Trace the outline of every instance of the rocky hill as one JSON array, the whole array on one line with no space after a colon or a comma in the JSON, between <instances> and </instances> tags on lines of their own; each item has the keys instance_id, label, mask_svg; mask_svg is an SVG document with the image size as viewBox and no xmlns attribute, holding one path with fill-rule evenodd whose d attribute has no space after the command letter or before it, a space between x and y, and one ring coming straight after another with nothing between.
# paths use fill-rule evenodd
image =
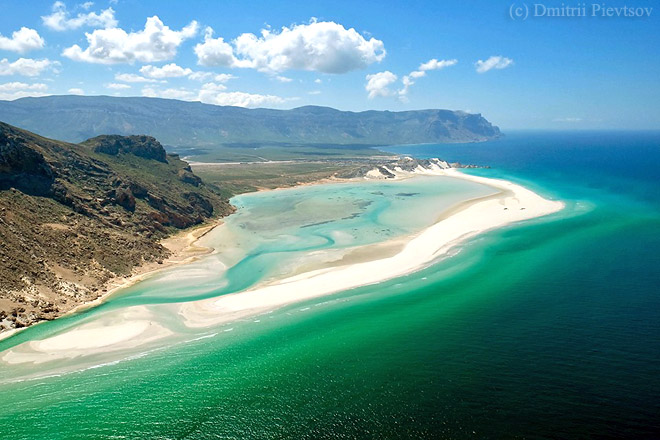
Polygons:
<instances>
[{"instance_id":1,"label":"rocky hill","mask_svg":"<svg viewBox=\"0 0 660 440\"><path fill-rule=\"evenodd\" d=\"M159 240L177 230L201 223L207 218L230 214L234 210L217 189L204 184L178 156L166 154L162 145L151 136L99 136L77 145L48 139L0 122L0 330L28 325L42 319L50 319L82 303L97 297L108 280L116 276L128 275L137 265L166 258L168 251L159 244Z\"/></svg>"},{"instance_id":2,"label":"rocky hill","mask_svg":"<svg viewBox=\"0 0 660 440\"><path fill-rule=\"evenodd\" d=\"M290 110L250 109L144 97L72 96L50 96L35 98L24 98L13 101L0 101L0 120L55 138L75 142L103 134L127 135L141 133L156 137L162 143L176 147L253 146L257 145L376 146L417 143L476 142L497 138L500 134L499 130L479 114L437 109L399 112L381 111L347 112L325 107L307 106Z\"/></svg>"}]
</instances>

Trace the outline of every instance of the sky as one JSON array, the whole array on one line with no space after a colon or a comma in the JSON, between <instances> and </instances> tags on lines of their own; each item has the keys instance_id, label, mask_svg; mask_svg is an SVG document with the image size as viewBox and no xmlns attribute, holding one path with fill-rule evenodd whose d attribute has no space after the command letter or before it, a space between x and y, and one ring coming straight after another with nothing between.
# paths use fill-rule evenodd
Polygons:
<instances>
[{"instance_id":1,"label":"sky","mask_svg":"<svg viewBox=\"0 0 660 440\"><path fill-rule=\"evenodd\" d=\"M479 113L503 129L660 129L660 6L650 0L579 2L562 1L512 2L495 0L371 1L204 1L120 0L87 2L19 1L0 0L0 101L24 97L67 94L158 97L246 107L291 108L307 105L318 105L353 111L439 108Z\"/></svg>"}]
</instances>

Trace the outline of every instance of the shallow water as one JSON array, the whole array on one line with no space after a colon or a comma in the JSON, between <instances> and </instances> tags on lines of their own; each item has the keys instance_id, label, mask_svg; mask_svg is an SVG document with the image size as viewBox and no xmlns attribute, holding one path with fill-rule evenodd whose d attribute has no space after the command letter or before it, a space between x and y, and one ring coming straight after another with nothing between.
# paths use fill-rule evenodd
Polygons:
<instances>
[{"instance_id":1,"label":"shallow water","mask_svg":"<svg viewBox=\"0 0 660 440\"><path fill-rule=\"evenodd\" d=\"M566 210L559 215L487 233L460 247L460 252L424 270L409 276L312 301L197 334L174 345L114 364L56 377L1 385L0 420L3 436L14 438L311 438L655 438L660 430L660 295L660 199L659 195L660 133L518 133L496 142L474 145L444 145L401 148L405 153L489 164L495 168L470 172L515 180L568 203ZM328 234L327 225L318 225L318 234Z\"/></svg>"},{"instance_id":2,"label":"shallow water","mask_svg":"<svg viewBox=\"0 0 660 440\"><path fill-rule=\"evenodd\" d=\"M263 282L282 278L300 271L325 266L325 261L343 250L409 236L436 222L443 212L462 201L495 193L492 187L454 178L423 176L399 182L377 181L320 185L237 196L231 201L238 209L237 213L227 218L225 224L205 235L199 244L216 250L213 254L191 263L162 271L146 280L114 294L101 305L80 313L36 326L0 343L0 350L18 346L5 356L0 379L6 381L39 377L84 369L131 358L140 353L180 344L197 336L200 330L187 328L179 316L178 304L242 291ZM97 323L107 326L107 332L119 332L118 325L130 321L137 331L149 322L157 323L172 335L134 347L108 345L103 349L86 350L82 347L73 359L40 355L33 357L37 365L16 362L13 352L34 353L29 341L42 340Z\"/></svg>"}]
</instances>

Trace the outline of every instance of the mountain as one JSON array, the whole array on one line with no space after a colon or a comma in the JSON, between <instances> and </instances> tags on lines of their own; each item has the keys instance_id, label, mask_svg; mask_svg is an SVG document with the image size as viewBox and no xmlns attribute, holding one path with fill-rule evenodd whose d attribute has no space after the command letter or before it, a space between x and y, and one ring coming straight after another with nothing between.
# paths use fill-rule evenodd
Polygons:
<instances>
[{"instance_id":1,"label":"mountain","mask_svg":"<svg viewBox=\"0 0 660 440\"><path fill-rule=\"evenodd\" d=\"M35 98L24 98L13 101L0 101L0 120L58 139L76 142L102 134L126 134L143 133L155 137L165 144L178 147L210 147L222 145L353 145L376 146L417 143L476 142L497 138L500 134L499 130L479 114L445 110L426 110L395 112L383 111L348 112L325 107L306 106L290 110L250 109L144 97L72 96L50 96Z\"/></svg>"},{"instance_id":2,"label":"mountain","mask_svg":"<svg viewBox=\"0 0 660 440\"><path fill-rule=\"evenodd\" d=\"M155 138L147 136L98 136L78 145L45 138L0 122L0 329L25 326L42 319L50 319L82 303L97 297L107 281L115 277L128 275L136 266L161 260L170 253L158 241L177 230L201 223L206 219L229 214L234 210L217 189L204 184L178 156L166 154L164 148Z\"/></svg>"}]
</instances>

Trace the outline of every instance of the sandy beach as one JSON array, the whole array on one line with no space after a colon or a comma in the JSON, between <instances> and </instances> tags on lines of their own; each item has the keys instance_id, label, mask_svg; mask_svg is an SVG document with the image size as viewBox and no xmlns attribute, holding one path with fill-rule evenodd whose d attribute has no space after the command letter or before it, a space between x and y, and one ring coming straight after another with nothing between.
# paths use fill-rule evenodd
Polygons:
<instances>
[{"instance_id":1,"label":"sandy beach","mask_svg":"<svg viewBox=\"0 0 660 440\"><path fill-rule=\"evenodd\" d=\"M451 248L478 234L510 224L551 214L561 210L564 206L562 202L548 200L521 186L508 181L468 175L455 169L438 169L424 173L474 181L497 189L497 194L464 202L450 210L436 223L411 237L405 242L392 247L395 251L377 259L368 259L369 252L362 252L362 258L352 259L350 264L341 264L305 272L243 291L214 298L175 304L179 316L188 328L197 329L219 325L266 312L291 304L402 276L424 268L446 255ZM108 352L136 347L167 337L172 332L153 319L144 306L126 308L109 319L103 318L47 339L26 343L9 350L1 357L2 361L12 364L45 362L49 360L71 358L90 353ZM177 258L168 264L180 264L196 257L194 242L209 229L198 229L182 237ZM399 173L401 178L411 177L421 173ZM182 255L181 249L189 249L193 254L189 256ZM140 279L130 279L134 283Z\"/></svg>"},{"instance_id":2,"label":"sandy beach","mask_svg":"<svg viewBox=\"0 0 660 440\"><path fill-rule=\"evenodd\" d=\"M462 204L448 216L415 236L395 255L385 258L353 264L316 270L281 280L274 284L216 298L182 304L179 311L188 327L207 327L265 312L290 304L398 277L422 269L447 253L451 248L476 235L512 223L548 215L561 210L564 206L562 202L548 200L521 186L508 181L468 175L455 169L436 170L434 174L469 180L491 186L499 190L498 194Z\"/></svg>"},{"instance_id":3,"label":"sandy beach","mask_svg":"<svg viewBox=\"0 0 660 440\"><path fill-rule=\"evenodd\" d=\"M60 316L66 316L103 303L112 295L118 291L131 286L168 268L189 263L214 250L196 245L198 240L210 231L224 223L222 219L216 219L180 232L161 240L160 244L170 251L170 256L161 262L149 262L135 268L129 277L119 276L111 279L106 282L101 290L101 294L96 299L80 304L64 313ZM0 341L8 338L31 327L24 327L0 332Z\"/></svg>"}]
</instances>

